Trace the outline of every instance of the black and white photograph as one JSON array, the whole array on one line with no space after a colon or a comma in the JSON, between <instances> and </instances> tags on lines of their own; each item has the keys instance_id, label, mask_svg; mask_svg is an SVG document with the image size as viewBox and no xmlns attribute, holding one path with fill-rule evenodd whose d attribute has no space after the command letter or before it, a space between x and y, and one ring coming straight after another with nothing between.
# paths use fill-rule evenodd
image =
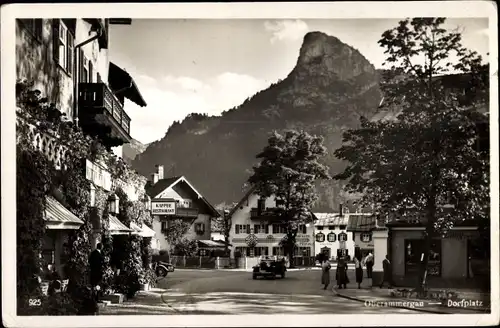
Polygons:
<instances>
[{"instance_id":1,"label":"black and white photograph","mask_svg":"<svg viewBox=\"0 0 500 328\"><path fill-rule=\"evenodd\" d=\"M2 316L6 327L269 326L495 325L499 323L499 232L497 7L489 1L278 3L11 4L2 7Z\"/></svg>"}]
</instances>

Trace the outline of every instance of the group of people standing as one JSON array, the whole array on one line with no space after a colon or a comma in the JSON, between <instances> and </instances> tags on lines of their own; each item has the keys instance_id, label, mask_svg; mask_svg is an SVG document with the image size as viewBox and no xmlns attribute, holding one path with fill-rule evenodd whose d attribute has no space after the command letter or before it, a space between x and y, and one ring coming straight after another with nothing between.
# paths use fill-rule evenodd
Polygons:
<instances>
[{"instance_id":1,"label":"group of people standing","mask_svg":"<svg viewBox=\"0 0 500 328\"><path fill-rule=\"evenodd\" d=\"M366 267L367 278L372 278L374 261L374 255L370 252L366 257L362 258L361 254L356 254L354 258L354 264L356 281L359 290L361 288L361 284L363 280L363 267ZM349 282L348 271L348 259L345 257L339 257L337 263L335 278L336 279L336 283L339 289L346 288ZM320 259L321 263L322 271L321 284L324 285L325 291L330 284L330 270L332 266L330 262L326 256L324 256ZM390 275L390 263L387 255L383 262L384 276L380 286L381 288L387 281L391 286L389 277Z\"/></svg>"}]
</instances>

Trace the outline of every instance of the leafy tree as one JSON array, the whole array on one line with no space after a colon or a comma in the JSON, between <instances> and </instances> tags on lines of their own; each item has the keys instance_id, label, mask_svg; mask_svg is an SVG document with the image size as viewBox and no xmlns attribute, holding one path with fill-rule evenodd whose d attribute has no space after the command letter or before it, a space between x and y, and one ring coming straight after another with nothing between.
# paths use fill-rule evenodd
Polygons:
<instances>
[{"instance_id":1,"label":"leafy tree","mask_svg":"<svg viewBox=\"0 0 500 328\"><path fill-rule=\"evenodd\" d=\"M248 182L256 188L256 192L264 199L273 196L277 199L276 215L287 230L282 244L290 259L290 263L293 263L293 254L296 243L296 237L298 230L298 226L312 219L310 210L317 198L315 187L315 182L321 179L329 179L328 168L318 160L326 154L326 149L323 145L323 137L313 136L304 131L299 132L291 130L281 134L273 132L262 152L255 157L262 160L259 165L253 167L253 175L249 177Z\"/></svg>"},{"instance_id":2,"label":"leafy tree","mask_svg":"<svg viewBox=\"0 0 500 328\"><path fill-rule=\"evenodd\" d=\"M182 243L185 235L188 232L191 225L188 221L181 219L176 219L169 222L165 235L168 242L172 251L174 251L179 243Z\"/></svg>"},{"instance_id":3,"label":"leafy tree","mask_svg":"<svg viewBox=\"0 0 500 328\"><path fill-rule=\"evenodd\" d=\"M233 203L230 205L223 203L215 207L221 214L218 218L213 219L212 224L211 231L221 232L224 236L225 244L225 253L228 254L229 252L229 247L228 249L230 233L232 224L231 216L227 215L229 212L237 203Z\"/></svg>"},{"instance_id":4,"label":"leafy tree","mask_svg":"<svg viewBox=\"0 0 500 328\"><path fill-rule=\"evenodd\" d=\"M384 75L382 87L386 99L380 108L395 115L384 120L372 121L362 118L360 129L347 131L343 136L343 146L335 151L336 157L348 161L348 167L334 178L349 181L346 187L349 192L363 193L361 203L375 205L382 217L406 218L410 211L418 212L425 224L424 255L419 274L419 287L423 290L432 239L442 237L458 221L474 218L488 218L489 196L489 156L481 153L476 144L480 136L477 123L488 118L477 110L487 84L486 67L481 64L482 58L475 52L469 51L462 46L460 32L443 30L444 18L414 18L401 21L398 26L383 33L379 43L384 48L387 55L386 63L393 65ZM442 75L453 72L458 74L449 79ZM450 203L454 208L442 206Z\"/></svg>"},{"instance_id":5,"label":"leafy tree","mask_svg":"<svg viewBox=\"0 0 500 328\"><path fill-rule=\"evenodd\" d=\"M192 240L185 237L181 237L183 238L178 239L176 243L173 247L173 252L175 255L182 256L196 256L198 251L198 247L197 240Z\"/></svg>"}]
</instances>

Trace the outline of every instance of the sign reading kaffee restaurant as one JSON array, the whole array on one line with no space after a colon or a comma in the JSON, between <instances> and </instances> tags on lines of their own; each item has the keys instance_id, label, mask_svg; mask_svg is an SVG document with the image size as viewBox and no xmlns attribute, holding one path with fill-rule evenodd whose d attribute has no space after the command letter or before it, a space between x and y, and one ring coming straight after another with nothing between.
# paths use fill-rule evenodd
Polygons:
<instances>
[{"instance_id":1,"label":"sign reading kaffee restaurant","mask_svg":"<svg viewBox=\"0 0 500 328\"><path fill-rule=\"evenodd\" d=\"M152 201L151 206L151 211L153 215L175 215L176 213L176 202L174 201Z\"/></svg>"}]
</instances>

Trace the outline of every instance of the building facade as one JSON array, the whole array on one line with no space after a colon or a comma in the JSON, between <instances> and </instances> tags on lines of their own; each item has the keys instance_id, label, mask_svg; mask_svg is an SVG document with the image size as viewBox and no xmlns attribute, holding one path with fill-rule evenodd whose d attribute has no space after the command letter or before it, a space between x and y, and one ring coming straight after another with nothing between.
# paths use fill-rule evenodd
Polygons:
<instances>
[{"instance_id":1,"label":"building facade","mask_svg":"<svg viewBox=\"0 0 500 328\"><path fill-rule=\"evenodd\" d=\"M146 191L151 199L151 212L153 216L153 229L156 233L155 240L158 249L170 251L173 250L167 239L167 232L169 228L174 220L181 220L189 223L189 229L184 237L191 240L197 240L200 251L200 255L208 255L207 252L214 249L223 248L224 244L215 243L211 241L211 221L220 215L218 211L197 191L187 179L183 176L164 178L163 166L157 166L158 171L152 174L152 179Z\"/></svg>"},{"instance_id":2,"label":"building facade","mask_svg":"<svg viewBox=\"0 0 500 328\"><path fill-rule=\"evenodd\" d=\"M276 217L272 215L272 210L277 207L276 201L274 197L270 197L264 200L260 199L260 196L256 194L254 189L251 189L235 207L230 211L231 225L230 238L229 242L232 246L231 257L245 256L246 257L258 257L263 255L276 256L285 256L284 248L279 246L280 242L285 235L285 227L277 221ZM314 256L314 229L312 221L310 225L301 225L296 238L297 242L297 247L295 251L295 257L309 257Z\"/></svg>"},{"instance_id":3,"label":"building facade","mask_svg":"<svg viewBox=\"0 0 500 328\"><path fill-rule=\"evenodd\" d=\"M109 24L131 24L131 19L16 19L16 79L34 83L33 88L38 90L61 112L63 120L70 121L80 126L85 134L99 137L105 147L120 155L120 146L131 141L130 130L130 119L124 108L126 98L142 106L146 104L132 78L125 72L108 60ZM54 265L61 275L64 262L62 249L66 241L69 229L77 229L84 223L67 209L54 197L48 197L46 210L47 234L44 239L42 255L46 262ZM86 178L92 182L92 188L99 187L109 192L118 185L124 189L131 200L137 200L143 192L146 179L131 186L128 181L113 180L105 165L86 160ZM60 169L66 151L64 146L53 142L58 136L37 130L34 125L30 125L30 136L36 148L43 153ZM134 229L124 226L111 213L110 218L110 233L115 234L125 234L134 233ZM95 233L91 236L93 248L99 240L100 230L100 218L91 218ZM139 226L136 230L143 230Z\"/></svg>"}]
</instances>

